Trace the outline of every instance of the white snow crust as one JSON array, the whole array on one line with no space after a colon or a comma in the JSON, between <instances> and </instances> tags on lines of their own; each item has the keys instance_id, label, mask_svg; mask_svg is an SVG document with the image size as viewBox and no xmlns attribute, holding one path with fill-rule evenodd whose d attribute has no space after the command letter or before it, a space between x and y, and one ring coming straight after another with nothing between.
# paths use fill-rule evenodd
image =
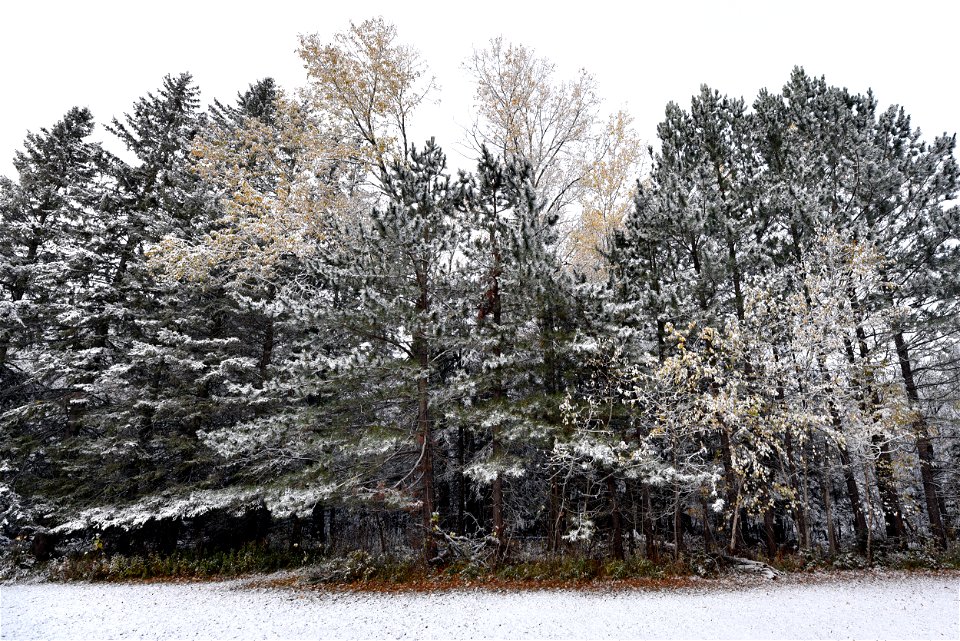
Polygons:
<instances>
[{"instance_id":1,"label":"white snow crust","mask_svg":"<svg viewBox=\"0 0 960 641\"><path fill-rule=\"evenodd\" d=\"M493 592L481 590L407 594L369 594L342 592L306 592L283 589L247 588L238 582L179 584L23 584L0 587L0 638L5 639L471 639L647 639L960 639L960 576L905 575L893 573L811 583L774 582L740 588L662 590Z\"/></svg>"}]
</instances>

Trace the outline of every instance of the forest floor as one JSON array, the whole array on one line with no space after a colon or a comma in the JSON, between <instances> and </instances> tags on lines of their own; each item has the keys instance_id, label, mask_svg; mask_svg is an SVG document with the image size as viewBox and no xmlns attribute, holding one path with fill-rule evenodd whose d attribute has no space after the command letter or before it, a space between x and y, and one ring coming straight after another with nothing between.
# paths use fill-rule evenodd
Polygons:
<instances>
[{"instance_id":1,"label":"forest floor","mask_svg":"<svg viewBox=\"0 0 960 641\"><path fill-rule=\"evenodd\" d=\"M524 589L461 586L431 591L382 592L321 587L307 588L297 573L200 583L25 583L0 586L0 639L316 639L339 638L563 639L567 638L758 639L955 639L960 638L960 572L865 571L822 574L793 574L774 581L753 577L652 582L645 586L607 581L582 588Z\"/></svg>"}]
</instances>

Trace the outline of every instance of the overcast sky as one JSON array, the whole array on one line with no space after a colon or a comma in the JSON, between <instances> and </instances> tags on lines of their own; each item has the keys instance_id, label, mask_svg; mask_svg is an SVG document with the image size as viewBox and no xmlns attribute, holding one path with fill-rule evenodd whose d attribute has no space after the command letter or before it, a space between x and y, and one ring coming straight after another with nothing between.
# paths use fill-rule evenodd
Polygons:
<instances>
[{"instance_id":1,"label":"overcast sky","mask_svg":"<svg viewBox=\"0 0 960 641\"><path fill-rule=\"evenodd\" d=\"M159 2L73 0L65 2L15 0L5 5L0 22L0 56L3 79L0 125L0 174L15 175L11 162L27 131L51 126L73 105L88 106L101 124L127 111L138 97L157 88L166 73L192 72L207 104L214 98L229 100L255 80L271 75L288 89L302 84L306 78L296 51L298 33L318 33L324 38L368 17L381 16L397 25L400 39L419 48L439 84L438 104L420 112L414 127L417 138L435 135L455 166L467 164L455 155L462 128L468 124L472 91L460 66L471 53L495 36L526 45L556 64L560 76L572 76L581 66L592 73L609 110L625 107L634 115L637 130L651 142L668 100L686 105L702 83L751 101L761 87L780 90L794 65L858 92L873 88L882 106L901 103L927 138L960 130L960 84L957 71L959 10L954 2L722 2L624 2L536 3L513 0L418 2L350 0L335 2L264 0L254 3L168 0ZM113 152L120 149L101 128L97 134Z\"/></svg>"}]
</instances>

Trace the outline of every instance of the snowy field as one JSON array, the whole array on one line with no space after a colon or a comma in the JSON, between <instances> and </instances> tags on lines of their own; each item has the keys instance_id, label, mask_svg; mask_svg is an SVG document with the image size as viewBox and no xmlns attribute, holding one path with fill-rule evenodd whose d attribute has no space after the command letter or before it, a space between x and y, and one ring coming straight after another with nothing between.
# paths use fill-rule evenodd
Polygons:
<instances>
[{"instance_id":1,"label":"snowy field","mask_svg":"<svg viewBox=\"0 0 960 641\"><path fill-rule=\"evenodd\" d=\"M905 639L960 639L960 575L936 576L888 574L813 583L771 582L737 589L719 588L660 591L546 591L512 592L469 591L397 595L299 592L284 589L244 588L239 582L147 585L61 584L13 585L0 588L0 639L171 639L482 638L737 639Z\"/></svg>"}]
</instances>

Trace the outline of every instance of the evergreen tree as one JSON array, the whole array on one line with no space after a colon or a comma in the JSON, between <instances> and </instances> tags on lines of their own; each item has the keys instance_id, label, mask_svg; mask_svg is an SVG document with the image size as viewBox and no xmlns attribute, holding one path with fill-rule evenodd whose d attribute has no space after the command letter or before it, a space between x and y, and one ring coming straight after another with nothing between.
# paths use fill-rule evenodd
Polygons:
<instances>
[{"instance_id":1,"label":"evergreen tree","mask_svg":"<svg viewBox=\"0 0 960 641\"><path fill-rule=\"evenodd\" d=\"M90 110L73 108L53 128L29 135L13 163L19 174L19 183L6 182L2 224L3 325L0 331L5 372L14 380L16 392L2 416L6 455L16 462L7 468L17 470L18 491L27 496L36 492L59 498L72 498L70 488L64 485L64 460L82 455L74 470L86 475L85 454L96 447L97 432L84 432L89 411L109 403L109 398L97 384L97 377L116 361L106 327L111 314L109 291L116 267L111 241L111 218L105 211L114 187L107 170L113 161L97 144L87 141L95 125Z\"/></svg>"},{"instance_id":2,"label":"evergreen tree","mask_svg":"<svg viewBox=\"0 0 960 641\"><path fill-rule=\"evenodd\" d=\"M572 286L556 260L556 216L547 215L534 187L530 164L518 158L506 165L483 147L476 175L461 176L462 201L471 238L464 246L465 273L472 276L467 286L466 308L471 313L457 385L462 391L467 406L455 419L480 446L474 455L466 454L466 474L482 485L491 485L492 531L503 554L507 538L505 484L511 479L517 494L530 494L521 488L535 488L534 495L543 495L545 459L559 428L557 404L565 383L561 381L570 333L563 335L562 321L571 306ZM520 505L515 505L514 527L522 520Z\"/></svg>"}]
</instances>

